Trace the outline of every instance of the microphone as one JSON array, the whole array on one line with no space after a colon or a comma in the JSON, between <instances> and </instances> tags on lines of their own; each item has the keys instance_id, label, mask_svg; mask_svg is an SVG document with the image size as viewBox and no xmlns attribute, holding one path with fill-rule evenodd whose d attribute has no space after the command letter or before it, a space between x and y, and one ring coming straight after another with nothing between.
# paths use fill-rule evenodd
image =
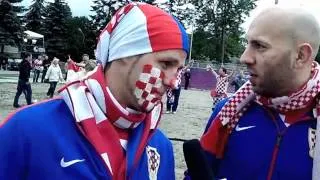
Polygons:
<instances>
[{"instance_id":1,"label":"microphone","mask_svg":"<svg viewBox=\"0 0 320 180\"><path fill-rule=\"evenodd\" d=\"M209 162L208 162L204 151L199 141L200 140L194 139L186 141L183 145L183 149L184 155L188 170L188 173L192 180L213 180L214 178L212 167L210 167Z\"/></svg>"}]
</instances>

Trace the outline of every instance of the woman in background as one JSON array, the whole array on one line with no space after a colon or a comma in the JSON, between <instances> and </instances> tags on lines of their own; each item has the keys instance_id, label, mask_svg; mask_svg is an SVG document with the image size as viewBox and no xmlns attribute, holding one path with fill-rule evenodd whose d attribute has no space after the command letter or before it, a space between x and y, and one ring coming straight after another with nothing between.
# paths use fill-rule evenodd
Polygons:
<instances>
[{"instance_id":1,"label":"woman in background","mask_svg":"<svg viewBox=\"0 0 320 180\"><path fill-rule=\"evenodd\" d=\"M47 93L47 96L51 98L53 97L56 87L56 86L59 81L59 80L63 80L63 78L61 70L59 64L59 59L55 58L54 58L51 65L50 66L46 74L45 78L50 84L50 86Z\"/></svg>"}]
</instances>

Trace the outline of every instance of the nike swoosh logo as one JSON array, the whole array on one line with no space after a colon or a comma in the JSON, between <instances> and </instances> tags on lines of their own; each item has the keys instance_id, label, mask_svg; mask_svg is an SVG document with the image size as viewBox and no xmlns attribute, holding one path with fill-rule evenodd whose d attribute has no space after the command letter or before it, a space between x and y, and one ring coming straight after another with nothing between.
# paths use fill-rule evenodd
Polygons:
<instances>
[{"instance_id":1,"label":"nike swoosh logo","mask_svg":"<svg viewBox=\"0 0 320 180\"><path fill-rule=\"evenodd\" d=\"M85 159L77 159L65 162L64 157L63 157L60 162L61 167L66 168L64 167L68 167L74 164L85 161Z\"/></svg>"},{"instance_id":2,"label":"nike swoosh logo","mask_svg":"<svg viewBox=\"0 0 320 180\"><path fill-rule=\"evenodd\" d=\"M235 130L239 132L240 131L241 131L249 129L256 127L257 126L249 126L243 127L239 127L239 125L237 125L235 129Z\"/></svg>"}]
</instances>

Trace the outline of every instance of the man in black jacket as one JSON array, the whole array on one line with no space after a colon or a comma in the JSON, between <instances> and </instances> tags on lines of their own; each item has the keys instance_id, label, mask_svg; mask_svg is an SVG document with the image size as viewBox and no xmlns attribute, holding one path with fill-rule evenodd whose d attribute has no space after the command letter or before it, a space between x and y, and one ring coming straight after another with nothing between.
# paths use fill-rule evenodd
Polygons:
<instances>
[{"instance_id":1,"label":"man in black jacket","mask_svg":"<svg viewBox=\"0 0 320 180\"><path fill-rule=\"evenodd\" d=\"M190 68L187 68L184 74L185 80L185 84L184 89L187 90L189 86L189 82L191 77L191 72Z\"/></svg>"},{"instance_id":2,"label":"man in black jacket","mask_svg":"<svg viewBox=\"0 0 320 180\"><path fill-rule=\"evenodd\" d=\"M31 86L29 80L30 76L30 72L32 68L30 62L32 59L32 55L29 53L22 53L22 57L23 59L19 65L19 77L16 95L15 96L13 105L15 108L19 108L21 106L18 104L19 98L22 92L25 94L25 97L28 105L33 103L32 102L31 100L32 98L32 93Z\"/></svg>"},{"instance_id":3,"label":"man in black jacket","mask_svg":"<svg viewBox=\"0 0 320 180\"><path fill-rule=\"evenodd\" d=\"M42 65L43 65L43 69L42 73L41 82L42 84L44 82L46 73L48 69L51 64L51 62L48 57L49 56L45 55L43 57L44 59Z\"/></svg>"}]
</instances>

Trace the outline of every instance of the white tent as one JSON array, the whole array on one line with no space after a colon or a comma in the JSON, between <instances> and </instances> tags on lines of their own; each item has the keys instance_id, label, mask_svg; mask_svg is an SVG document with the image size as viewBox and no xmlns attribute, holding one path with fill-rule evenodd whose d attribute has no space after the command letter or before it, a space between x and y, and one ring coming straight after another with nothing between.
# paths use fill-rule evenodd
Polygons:
<instances>
[{"instance_id":1,"label":"white tent","mask_svg":"<svg viewBox=\"0 0 320 180\"><path fill-rule=\"evenodd\" d=\"M28 30L23 32L26 34L26 38L29 39L43 39L44 37L44 36L38 33L31 31Z\"/></svg>"},{"instance_id":2,"label":"white tent","mask_svg":"<svg viewBox=\"0 0 320 180\"><path fill-rule=\"evenodd\" d=\"M27 42L28 40L32 40L33 45L34 44L36 43L38 39L42 39L42 47L40 47L34 46L34 52L45 52L44 41L44 35L31 31L27 30L28 31L24 31L24 33L26 36L24 37L24 41Z\"/></svg>"}]
</instances>

